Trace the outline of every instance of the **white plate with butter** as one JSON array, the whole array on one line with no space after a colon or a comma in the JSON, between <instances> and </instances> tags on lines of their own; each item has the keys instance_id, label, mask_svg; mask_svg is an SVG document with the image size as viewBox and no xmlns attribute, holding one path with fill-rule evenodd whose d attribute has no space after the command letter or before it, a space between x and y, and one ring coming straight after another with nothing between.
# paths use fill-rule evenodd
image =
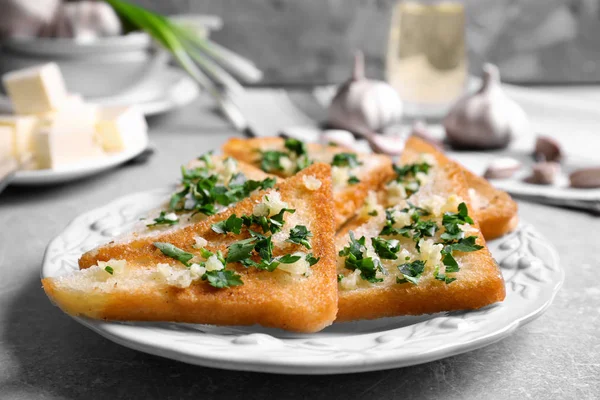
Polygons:
<instances>
[{"instance_id":1,"label":"white plate with butter","mask_svg":"<svg viewBox=\"0 0 600 400\"><path fill-rule=\"evenodd\" d=\"M249 327L230 327L177 323L114 322L75 318L80 323L112 341L136 350L192 364L225 369L290 374L326 374L360 372L395 368L419 364L474 350L501 340L519 327L541 315L551 303L565 278L555 250L531 225L522 224L518 230L502 238L488 243L491 251L500 266L505 279L507 296L504 302L474 311L453 312L413 317L400 317L335 324L315 334L300 334L255 326ZM163 204L171 193L172 188L129 195L78 217L57 237L50 243L46 251L41 274L43 278L64 275L77 270L77 261L82 253L127 231L144 215Z\"/></svg>"},{"instance_id":2,"label":"white plate with butter","mask_svg":"<svg viewBox=\"0 0 600 400\"><path fill-rule=\"evenodd\" d=\"M79 162L52 169L39 169L23 170L17 171L10 183L12 185L52 185L76 180L91 176L114 168L134 158L143 152L148 146L148 139L137 142L134 145L121 152L103 154L95 158L83 160Z\"/></svg>"},{"instance_id":3,"label":"white plate with butter","mask_svg":"<svg viewBox=\"0 0 600 400\"><path fill-rule=\"evenodd\" d=\"M200 95L200 90L197 84L186 73L175 67L168 67L148 77L125 92L115 96L99 98L93 98L87 99L92 103L104 106L121 106L136 105L145 116L149 116L161 114L171 111L184 106L195 100ZM8 97L0 93L0 113L12 113L12 108L11 103Z\"/></svg>"}]
</instances>

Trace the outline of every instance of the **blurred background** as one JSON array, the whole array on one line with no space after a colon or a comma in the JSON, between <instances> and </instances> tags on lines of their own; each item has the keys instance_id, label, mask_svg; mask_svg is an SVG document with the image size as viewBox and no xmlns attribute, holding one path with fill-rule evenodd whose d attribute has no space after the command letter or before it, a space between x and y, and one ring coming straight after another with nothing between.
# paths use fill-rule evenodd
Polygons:
<instances>
[{"instance_id":1,"label":"blurred background","mask_svg":"<svg viewBox=\"0 0 600 400\"><path fill-rule=\"evenodd\" d=\"M367 75L379 78L384 77L386 50L394 0L252 0L238 1L226 0L136 0L132 2L166 14L194 13L215 15L222 18L225 27L212 35L217 42L255 61L265 74L264 84L295 84L340 82L348 76L348 59L354 48L362 49L366 55ZM598 82L600 77L600 0L466 0L466 36L470 70L479 75L482 62L487 61L498 65L505 81L524 83L553 83Z\"/></svg>"}]
</instances>

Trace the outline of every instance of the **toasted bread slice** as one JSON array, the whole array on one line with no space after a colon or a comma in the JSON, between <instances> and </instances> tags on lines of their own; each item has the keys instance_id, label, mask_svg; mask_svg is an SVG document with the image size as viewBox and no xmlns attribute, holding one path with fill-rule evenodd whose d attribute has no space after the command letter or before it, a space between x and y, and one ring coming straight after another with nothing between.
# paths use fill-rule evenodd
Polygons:
<instances>
[{"instance_id":1,"label":"toasted bread slice","mask_svg":"<svg viewBox=\"0 0 600 400\"><path fill-rule=\"evenodd\" d=\"M332 167L336 227L341 227L356 211L363 203L370 190L376 190L385 182L393 177L392 163L390 158L383 155L354 153L342 147L308 143L306 146L307 158L309 162L317 162L332 163L336 154L355 154L360 165L353 167L337 165ZM290 176L298 170L297 160L290 160L298 155L285 147L286 140L280 138L272 137L268 138L240 139L234 138L225 143L222 149L224 154L263 169L270 173L283 177ZM283 165L263 162L263 154L270 151L283 153L285 159Z\"/></svg>"},{"instance_id":2,"label":"toasted bread slice","mask_svg":"<svg viewBox=\"0 0 600 400\"><path fill-rule=\"evenodd\" d=\"M428 173L417 178L421 183L418 189L403 181L403 185L417 190L405 200L397 199L390 195L391 189L398 189L395 184L380 191L376 198L370 198L365 207L369 209L350 222L336 237L336 249L341 253L338 257L339 290L338 321L345 321L403 315L413 315L465 309L475 309L503 300L505 296L504 282L498 266L485 246L485 241L476 221L458 225L464 237L473 236L470 246L473 251L465 252L450 249L450 254L461 269L457 272L448 272L452 263L440 250L447 249L446 245L457 242L443 240L441 234L448 231L442 223L442 214L447 211L459 217L459 204L464 203L468 212L472 211L466 182L461 167L450 161L433 147L418 139L410 138L402 158L402 165L427 163L430 167ZM424 236L416 242L413 214L425 213L422 208L431 214L418 217L419 221L434 221L438 229L432 237ZM352 233L354 237L354 248L361 252L360 257L372 259L353 262L349 253ZM382 247L374 245L372 238L392 240ZM381 234L387 223L396 231ZM388 261L391 249L397 259ZM379 271L375 260L379 260L383 264ZM421 152L429 155L423 162ZM357 242L364 236L365 240L363 245ZM484 246L475 251L473 245ZM420 253L416 248L416 243L420 244ZM386 253L385 245L392 248ZM424 224L423 231L429 231Z\"/></svg>"},{"instance_id":3,"label":"toasted bread slice","mask_svg":"<svg viewBox=\"0 0 600 400\"><path fill-rule=\"evenodd\" d=\"M315 332L332 323L337 312L337 297L335 257L333 244L334 222L330 165L315 164L268 190L262 191L203 221L152 237L133 238L129 241L107 244L84 254L79 261L81 270L67 276L42 279L43 285L49 297L67 313L99 319L149 321L170 321L225 325L259 325L301 332ZM282 260L273 273L226 259L234 254L228 246L250 237L249 228L242 226L240 234L218 233L213 225L237 216L264 215L265 211L273 214L281 207L295 209L294 213L282 211L284 224L280 231L271 235L274 261L282 256L293 254L300 259L287 264ZM242 285L219 289L213 287L207 271L214 269L218 250L223 253L226 261L224 271L239 275ZM157 247L156 242L167 243L194 257L188 263L196 263L187 268L178 260L166 255ZM293 227L304 225L313 235L307 237L311 250L300 244L288 242ZM268 233L253 223L250 228L269 237ZM261 261L256 248L251 254L254 262ZM209 258L198 245L215 254ZM105 270L108 265L115 270L112 276Z\"/></svg>"},{"instance_id":4,"label":"toasted bread slice","mask_svg":"<svg viewBox=\"0 0 600 400\"><path fill-rule=\"evenodd\" d=\"M485 178L479 176L464 168L463 169L469 190L469 195L474 212L474 217L479 223L482 233L487 240L491 240L504 235L516 229L519 221L518 214L518 205L509 194L492 186Z\"/></svg>"}]
</instances>

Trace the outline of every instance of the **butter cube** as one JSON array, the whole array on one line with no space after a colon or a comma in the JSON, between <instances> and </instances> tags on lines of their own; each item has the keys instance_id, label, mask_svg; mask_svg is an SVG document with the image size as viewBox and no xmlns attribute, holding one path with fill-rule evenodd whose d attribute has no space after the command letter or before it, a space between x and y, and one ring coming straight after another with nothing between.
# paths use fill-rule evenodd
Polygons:
<instances>
[{"instance_id":1,"label":"butter cube","mask_svg":"<svg viewBox=\"0 0 600 400\"><path fill-rule=\"evenodd\" d=\"M104 154L101 148L95 139L96 107L83 104L79 106L56 113L52 118L48 118L40 122L39 128L35 135L35 152L38 164L38 168L45 169L49 168L54 169L99 158Z\"/></svg>"},{"instance_id":2,"label":"butter cube","mask_svg":"<svg viewBox=\"0 0 600 400\"><path fill-rule=\"evenodd\" d=\"M80 94L76 93L68 93L66 98L62 105L61 105L59 109L53 109L53 110L41 113L36 113L38 114L34 115L41 119L51 118L55 115L60 111L65 111L72 108L80 106L84 104L84 99Z\"/></svg>"},{"instance_id":3,"label":"butter cube","mask_svg":"<svg viewBox=\"0 0 600 400\"><path fill-rule=\"evenodd\" d=\"M0 126L0 160L7 159L5 158L13 157L14 145L14 141L13 128L6 126Z\"/></svg>"},{"instance_id":4,"label":"butter cube","mask_svg":"<svg viewBox=\"0 0 600 400\"><path fill-rule=\"evenodd\" d=\"M56 63L50 63L42 65L10 72L2 76L3 84L12 103L15 113L20 114L35 114L44 113L60 109L67 98L67 90L61 73Z\"/></svg>"},{"instance_id":5,"label":"butter cube","mask_svg":"<svg viewBox=\"0 0 600 400\"><path fill-rule=\"evenodd\" d=\"M0 127L8 129L12 132L13 139L12 142L13 143L12 156L18 160L22 160L30 156L34 150L33 141L33 136L37 123L37 118L30 116L22 116L0 115Z\"/></svg>"},{"instance_id":6,"label":"butter cube","mask_svg":"<svg viewBox=\"0 0 600 400\"><path fill-rule=\"evenodd\" d=\"M99 111L96 129L99 142L105 151L110 152L122 151L126 149L130 149L138 145L147 141L147 123L142 113L137 107L107 107L103 108Z\"/></svg>"}]
</instances>

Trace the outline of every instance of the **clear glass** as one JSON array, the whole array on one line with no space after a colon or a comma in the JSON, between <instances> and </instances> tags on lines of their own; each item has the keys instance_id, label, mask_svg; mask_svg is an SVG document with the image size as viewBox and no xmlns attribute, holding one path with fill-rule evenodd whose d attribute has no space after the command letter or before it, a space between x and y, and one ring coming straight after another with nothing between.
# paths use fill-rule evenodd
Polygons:
<instances>
[{"instance_id":1,"label":"clear glass","mask_svg":"<svg viewBox=\"0 0 600 400\"><path fill-rule=\"evenodd\" d=\"M399 93L408 109L419 109L426 112L426 109L445 108L463 93L467 80L468 63L465 46L465 8L461 1L425 1L407 0L400 1L394 6L387 50L386 75L388 81Z\"/></svg>"}]
</instances>

